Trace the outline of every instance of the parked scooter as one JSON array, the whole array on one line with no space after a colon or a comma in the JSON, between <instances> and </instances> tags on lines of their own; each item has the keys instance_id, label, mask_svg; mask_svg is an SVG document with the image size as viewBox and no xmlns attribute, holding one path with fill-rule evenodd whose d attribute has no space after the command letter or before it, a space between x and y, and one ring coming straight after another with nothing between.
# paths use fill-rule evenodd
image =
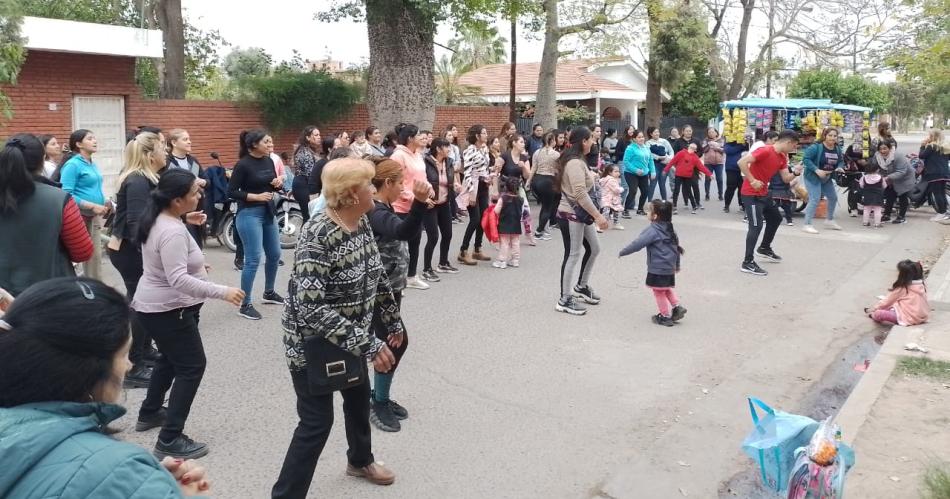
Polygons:
<instances>
[{"instance_id":1,"label":"parked scooter","mask_svg":"<svg viewBox=\"0 0 950 499\"><path fill-rule=\"evenodd\" d=\"M236 211L236 203L225 196L223 201L216 203L209 203L206 209L209 214L207 231L208 237L213 237L217 239L221 245L233 252L237 250L234 236ZM211 152L210 157L215 160L220 168L225 180L230 178L230 174L231 170L224 167L217 152Z\"/></svg>"}]
</instances>

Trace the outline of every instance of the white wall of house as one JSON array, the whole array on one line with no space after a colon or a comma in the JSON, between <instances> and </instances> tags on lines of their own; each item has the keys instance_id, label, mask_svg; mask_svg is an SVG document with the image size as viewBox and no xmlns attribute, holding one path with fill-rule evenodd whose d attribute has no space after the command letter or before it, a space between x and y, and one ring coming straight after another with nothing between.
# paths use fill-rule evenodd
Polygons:
<instances>
[{"instance_id":1,"label":"white wall of house","mask_svg":"<svg viewBox=\"0 0 950 499\"><path fill-rule=\"evenodd\" d=\"M629 65L612 65L606 66L596 67L592 72L597 75L604 78L621 84L638 91L646 91L646 83L645 79Z\"/></svg>"}]
</instances>

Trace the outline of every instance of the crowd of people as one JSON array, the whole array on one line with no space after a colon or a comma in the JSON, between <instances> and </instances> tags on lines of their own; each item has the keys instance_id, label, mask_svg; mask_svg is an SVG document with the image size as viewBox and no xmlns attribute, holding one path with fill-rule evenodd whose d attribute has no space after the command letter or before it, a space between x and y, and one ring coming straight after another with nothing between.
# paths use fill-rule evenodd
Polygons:
<instances>
[{"instance_id":1,"label":"crowd of people","mask_svg":"<svg viewBox=\"0 0 950 499\"><path fill-rule=\"evenodd\" d=\"M263 256L264 284L260 302L282 306L283 343L300 418L271 495L304 498L333 423L333 392L342 392L348 445L346 474L386 486L396 478L372 453L371 426L397 433L410 411L391 397L394 374L410 344L401 306L405 289L424 290L461 270L450 262L454 223L466 224L456 261L466 267L489 261L497 269L520 268L522 237L529 247L552 239L552 230L559 231L563 246L556 311L579 316L602 300L590 284L604 229L624 230L619 221L641 215L650 223L618 256L647 250L647 285L657 302L653 323L670 328L687 315L674 286L684 249L673 226L679 194L694 215L716 194L728 213L736 196L748 225L742 272L766 276L754 257L781 262L772 245L783 218L791 225L791 187L801 176L808 193L804 231L817 234L812 222L822 199L826 204L825 229L842 230L835 220L838 178L851 178L848 213L864 210L863 225L880 227L883 221L904 222L914 188L933 198L937 222L948 218L944 190L950 153L939 130L931 133L919 149L921 185L884 126L870 156L839 146L838 131L829 127L804 151L801 164L790 164L803 139L795 131L764 132L752 143L725 143L713 127L700 140L689 125L663 139L658 128L601 131L600 125L546 131L537 124L526 137L506 122L496 135L479 123L462 133L452 124L437 135L405 122L385 135L378 128L326 136L314 125L303 129L292 154L275 155L272 135L261 129L244 130L237 140L239 158L223 185L193 158L188 131L142 127L129 137L114 201L105 196L102 173L92 158L99 147L94 132L79 129L69 136L64 158L56 137L16 134L0 150L0 231L22 237L0 239L0 305L7 310L0 324L0 409L31 428L59 421L57 432L29 437L38 450L23 462L22 477L6 491L92 487L105 480L118 490L135 486L187 494L208 491L203 469L192 461L209 453L208 446L183 432L207 364L199 327L202 304L209 299L226 300L246 319L263 319L253 305L254 281ZM237 203L239 289L211 282L202 249L208 221L201 199L217 186ZM120 387L148 389L135 423L136 432L160 428L152 455L101 434L125 410L116 404ZM296 242L287 298L277 293L277 269L282 263L274 200L285 191L298 202L305 222ZM918 294L918 274L902 262L895 294L868 312L876 320L919 320L919 307L907 301ZM100 282L102 226L106 225L108 258L123 279L125 297ZM66 480L78 461L66 452L103 460L104 470L82 470L79 480ZM63 479L45 481L29 463L66 463L54 472ZM77 309L90 303L102 311L91 320ZM83 277L77 279L73 262L83 262ZM528 194L540 205L534 218Z\"/></svg>"}]
</instances>

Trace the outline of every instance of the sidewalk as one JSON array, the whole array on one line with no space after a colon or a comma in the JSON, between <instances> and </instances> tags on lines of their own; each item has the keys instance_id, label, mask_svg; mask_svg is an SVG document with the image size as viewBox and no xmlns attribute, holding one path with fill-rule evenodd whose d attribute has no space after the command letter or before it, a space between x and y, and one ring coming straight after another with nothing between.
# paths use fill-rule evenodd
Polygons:
<instances>
[{"instance_id":1,"label":"sidewalk","mask_svg":"<svg viewBox=\"0 0 950 499\"><path fill-rule=\"evenodd\" d=\"M950 251L946 251L932 269L927 281L933 313L929 322L920 326L892 328L882 348L838 414L837 421L843 431L844 440L855 448L857 462L847 479L847 497L918 498L923 474L930 465L950 462L950 389L950 377L939 379L923 376L910 376L896 369L901 358L921 358L950 362ZM904 350L908 343L915 343L927 349L927 353Z\"/></svg>"}]
</instances>

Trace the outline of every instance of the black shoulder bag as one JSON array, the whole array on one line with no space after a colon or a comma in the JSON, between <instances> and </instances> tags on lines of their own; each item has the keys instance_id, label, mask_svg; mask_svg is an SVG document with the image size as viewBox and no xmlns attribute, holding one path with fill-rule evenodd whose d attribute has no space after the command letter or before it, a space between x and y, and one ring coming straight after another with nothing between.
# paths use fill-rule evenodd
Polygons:
<instances>
[{"instance_id":1,"label":"black shoulder bag","mask_svg":"<svg viewBox=\"0 0 950 499\"><path fill-rule=\"evenodd\" d=\"M320 335L313 335L303 339L303 351L307 366L307 374L310 394L315 395L324 395L358 386L367 380L368 375L365 361L361 356L357 356L332 343ZM296 272L294 272L291 279L293 290L288 290L291 297L291 310L295 329L300 330L299 322L297 317L296 288ZM368 277L368 258L364 258L364 274L361 294L363 304L366 300L366 288Z\"/></svg>"}]
</instances>

